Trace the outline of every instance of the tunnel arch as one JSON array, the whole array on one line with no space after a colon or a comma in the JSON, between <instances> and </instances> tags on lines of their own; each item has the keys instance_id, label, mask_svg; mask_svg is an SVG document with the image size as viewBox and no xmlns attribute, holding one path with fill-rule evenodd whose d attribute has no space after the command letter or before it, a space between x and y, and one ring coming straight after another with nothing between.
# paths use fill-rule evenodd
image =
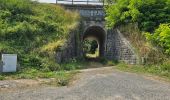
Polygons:
<instances>
[{"instance_id":1,"label":"tunnel arch","mask_svg":"<svg viewBox=\"0 0 170 100\"><path fill-rule=\"evenodd\" d=\"M105 43L106 33L104 29L102 27L98 26L92 26L88 27L84 32L83 35L83 42L86 38L91 37L97 38L95 39L97 40L99 44L98 43L99 47L99 57L103 57L104 56L105 48Z\"/></svg>"}]
</instances>

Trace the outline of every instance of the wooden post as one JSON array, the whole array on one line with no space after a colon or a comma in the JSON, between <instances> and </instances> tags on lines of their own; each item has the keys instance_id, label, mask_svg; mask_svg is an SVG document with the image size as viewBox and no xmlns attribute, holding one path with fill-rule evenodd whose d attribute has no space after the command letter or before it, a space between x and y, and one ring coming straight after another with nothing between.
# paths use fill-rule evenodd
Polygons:
<instances>
[{"instance_id":1,"label":"wooden post","mask_svg":"<svg viewBox=\"0 0 170 100\"><path fill-rule=\"evenodd\" d=\"M73 4L73 0L72 1L72 6Z\"/></svg>"}]
</instances>

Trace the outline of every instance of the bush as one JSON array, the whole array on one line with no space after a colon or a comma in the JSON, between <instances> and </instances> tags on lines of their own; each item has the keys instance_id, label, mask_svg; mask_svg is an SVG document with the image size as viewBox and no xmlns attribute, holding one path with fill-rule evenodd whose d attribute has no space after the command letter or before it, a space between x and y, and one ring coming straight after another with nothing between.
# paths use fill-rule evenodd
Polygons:
<instances>
[{"instance_id":1,"label":"bush","mask_svg":"<svg viewBox=\"0 0 170 100\"><path fill-rule=\"evenodd\" d=\"M132 22L137 22L140 29L144 31L148 31L151 32L155 30L159 25L161 23L165 23L170 22L170 17L169 13L170 9L170 1L168 0L118 0L112 5L108 5L110 6L106 7L106 17L107 25L110 27L116 26L122 24Z\"/></svg>"},{"instance_id":2,"label":"bush","mask_svg":"<svg viewBox=\"0 0 170 100\"><path fill-rule=\"evenodd\" d=\"M146 33L146 36L147 40L151 41L153 44L162 48L164 52L165 53L169 55L170 55L170 24L161 24L157 30L156 28L156 32L155 30L154 34Z\"/></svg>"},{"instance_id":3,"label":"bush","mask_svg":"<svg viewBox=\"0 0 170 100\"><path fill-rule=\"evenodd\" d=\"M43 59L42 62L42 66L41 64L42 68L42 69L39 70L46 71L56 71L60 69L60 65L58 64L54 61L53 62L53 58L52 60L47 59Z\"/></svg>"},{"instance_id":4,"label":"bush","mask_svg":"<svg viewBox=\"0 0 170 100\"><path fill-rule=\"evenodd\" d=\"M0 8L2 9L6 9L10 11L11 11L11 13L15 15L23 13L26 14L32 13L32 6L33 6L30 1L31 0L1 0L0 3ZM12 16L10 17L14 17L16 16Z\"/></svg>"},{"instance_id":5,"label":"bush","mask_svg":"<svg viewBox=\"0 0 170 100\"><path fill-rule=\"evenodd\" d=\"M163 63L166 58L165 54L169 54L170 43L169 40L170 40L169 35L169 31L170 15L170 0L116 0L114 4L112 5L108 5L106 8L106 16L107 26L111 28L120 26L125 25L129 26L129 22L134 24L133 26L129 28L129 27L124 31L125 35L136 49L137 52L140 57L144 57L146 62L146 64L154 64ZM142 31L146 32L150 32L146 34L148 35L142 35ZM146 39L147 37L147 40L151 41L153 43L149 43Z\"/></svg>"},{"instance_id":6,"label":"bush","mask_svg":"<svg viewBox=\"0 0 170 100\"><path fill-rule=\"evenodd\" d=\"M4 76L0 75L0 80L4 80L6 78Z\"/></svg>"},{"instance_id":7,"label":"bush","mask_svg":"<svg viewBox=\"0 0 170 100\"><path fill-rule=\"evenodd\" d=\"M170 61L168 61L164 62L161 66L161 69L164 71L166 71L170 73Z\"/></svg>"}]
</instances>

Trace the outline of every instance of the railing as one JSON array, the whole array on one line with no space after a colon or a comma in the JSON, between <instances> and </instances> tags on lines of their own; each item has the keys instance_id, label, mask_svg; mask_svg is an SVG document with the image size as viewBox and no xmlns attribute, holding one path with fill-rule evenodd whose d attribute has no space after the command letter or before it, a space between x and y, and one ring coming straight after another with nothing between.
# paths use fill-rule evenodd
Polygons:
<instances>
[{"instance_id":1,"label":"railing","mask_svg":"<svg viewBox=\"0 0 170 100\"><path fill-rule=\"evenodd\" d=\"M99 5L104 6L105 4L104 0L56 0L56 3L59 4L63 4L76 5Z\"/></svg>"}]
</instances>

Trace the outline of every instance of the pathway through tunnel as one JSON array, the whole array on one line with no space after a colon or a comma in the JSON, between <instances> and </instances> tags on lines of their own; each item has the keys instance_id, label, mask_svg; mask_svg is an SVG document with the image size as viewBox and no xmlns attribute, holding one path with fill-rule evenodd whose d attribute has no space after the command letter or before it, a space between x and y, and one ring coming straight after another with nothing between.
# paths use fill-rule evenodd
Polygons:
<instances>
[{"instance_id":1,"label":"pathway through tunnel","mask_svg":"<svg viewBox=\"0 0 170 100\"><path fill-rule=\"evenodd\" d=\"M103 28L99 26L92 26L88 28L87 28L85 32L84 31L83 42L83 50L84 56L87 60L92 61L97 61L101 58L104 57L105 45L105 36L106 34Z\"/></svg>"}]
</instances>

